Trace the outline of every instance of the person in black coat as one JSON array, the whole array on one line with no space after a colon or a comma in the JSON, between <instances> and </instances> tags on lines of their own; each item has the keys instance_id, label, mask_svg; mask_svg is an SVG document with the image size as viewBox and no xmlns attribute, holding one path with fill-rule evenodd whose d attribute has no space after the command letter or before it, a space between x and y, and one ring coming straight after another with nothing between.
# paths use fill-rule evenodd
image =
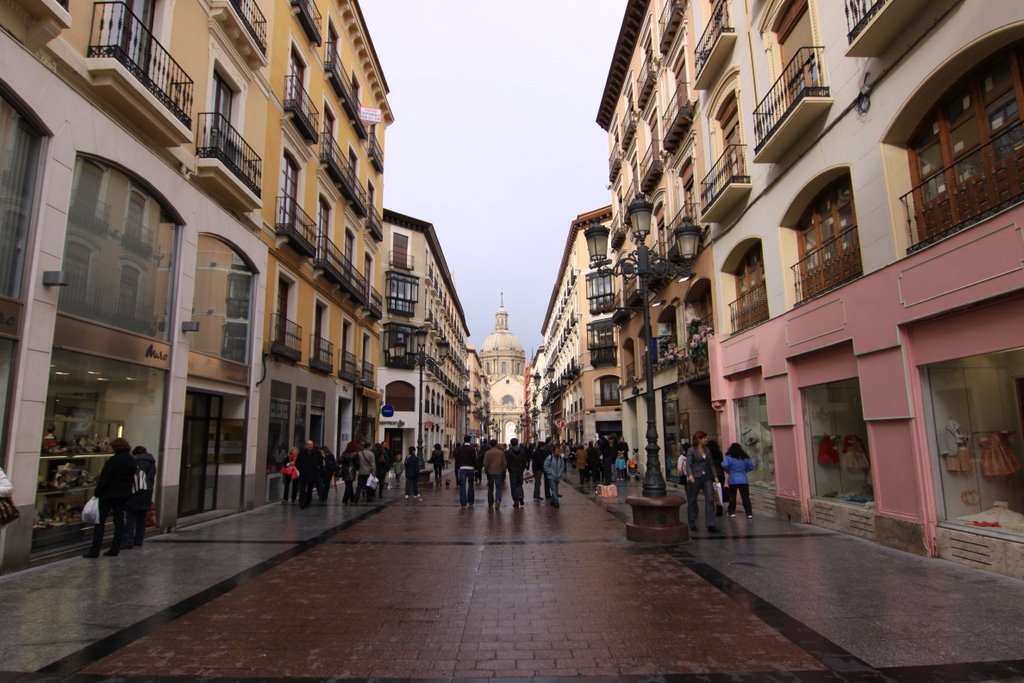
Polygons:
<instances>
[{"instance_id":1,"label":"person in black coat","mask_svg":"<svg viewBox=\"0 0 1024 683\"><path fill-rule=\"evenodd\" d=\"M326 503L330 490L331 485L337 472L337 460L331 451L326 447L321 447L320 450L322 456L318 473L317 492L320 503Z\"/></svg>"},{"instance_id":2,"label":"person in black coat","mask_svg":"<svg viewBox=\"0 0 1024 683\"><path fill-rule=\"evenodd\" d=\"M299 471L299 485L300 489L299 500L300 509L309 508L312 503L313 490L317 483L322 460L322 456L312 440L306 440L296 459L296 466Z\"/></svg>"},{"instance_id":3,"label":"person in black coat","mask_svg":"<svg viewBox=\"0 0 1024 683\"><path fill-rule=\"evenodd\" d=\"M98 558L102 544L105 526L108 515L113 514L114 533L110 549L103 555L114 556L119 554L124 533L124 523L125 503L132 493L132 483L136 470L136 462L131 453L131 446L126 439L118 437L110 444L114 452L105 462L99 476L94 492L95 497L99 498L99 521L94 526L91 548L83 556L89 558Z\"/></svg>"},{"instance_id":4,"label":"person in black coat","mask_svg":"<svg viewBox=\"0 0 1024 683\"><path fill-rule=\"evenodd\" d=\"M528 464L526 452L517 439L510 439L510 447L506 453L506 461L509 478L511 495L513 500L513 508L521 508L524 504L524 493L523 486L524 474Z\"/></svg>"},{"instance_id":5,"label":"person in black coat","mask_svg":"<svg viewBox=\"0 0 1024 683\"><path fill-rule=\"evenodd\" d=\"M125 514L126 520L125 529L122 541L122 549L129 549L143 544L146 526L146 516L153 504L153 495L157 468L155 457L143 446L136 446L132 451L136 465L135 482L139 482L140 476L145 487L133 486L135 490L125 503Z\"/></svg>"},{"instance_id":6,"label":"person in black coat","mask_svg":"<svg viewBox=\"0 0 1024 683\"><path fill-rule=\"evenodd\" d=\"M542 443L538 443L534 449L531 459L531 470L534 475L533 497L535 501L540 501L545 499L540 495L541 489L541 483L543 480L543 486L544 496L550 497L549 484L547 477L544 471L544 462L550 452L547 447L547 442Z\"/></svg>"},{"instance_id":7,"label":"person in black coat","mask_svg":"<svg viewBox=\"0 0 1024 683\"><path fill-rule=\"evenodd\" d=\"M606 485L613 483L613 469L616 451L607 438L603 437L599 441L599 448L601 455L601 475L602 483Z\"/></svg>"}]
</instances>

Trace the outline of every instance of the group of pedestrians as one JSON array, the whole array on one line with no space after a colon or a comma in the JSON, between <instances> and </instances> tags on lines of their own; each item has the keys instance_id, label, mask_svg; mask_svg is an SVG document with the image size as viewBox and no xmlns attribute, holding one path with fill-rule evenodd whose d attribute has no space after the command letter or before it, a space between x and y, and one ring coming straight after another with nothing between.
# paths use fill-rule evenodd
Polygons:
<instances>
[{"instance_id":1,"label":"group of pedestrians","mask_svg":"<svg viewBox=\"0 0 1024 683\"><path fill-rule=\"evenodd\" d=\"M459 491L459 500L461 508L473 507L475 503L475 483L485 474L487 478L487 495L488 507L500 508L507 478L513 509L525 508L525 483L528 477L533 479L533 497L535 501L543 501L547 497L552 507L559 507L558 486L566 470L566 462L563 456L563 445L547 442L525 446L513 437L507 447L493 438L484 444L474 445L468 435L461 446L455 451L454 461Z\"/></svg>"},{"instance_id":2,"label":"group of pedestrians","mask_svg":"<svg viewBox=\"0 0 1024 683\"><path fill-rule=\"evenodd\" d=\"M126 439L118 437L111 442L112 455L105 461L93 492L98 504L98 521L94 524L91 545L83 557L98 558L102 547L107 517L113 520L113 538L105 556L117 556L120 551L143 545L148 514L153 505L153 494L157 469L155 457L142 446L137 446L133 449Z\"/></svg>"},{"instance_id":3,"label":"group of pedestrians","mask_svg":"<svg viewBox=\"0 0 1024 683\"><path fill-rule=\"evenodd\" d=\"M719 531L717 519L723 515L724 506L727 502L729 518L735 518L737 496L741 497L747 519L753 519L749 488L748 473L757 466L739 443L732 443L724 454L718 444L702 431L698 431L693 434L690 444L679 458L677 467L680 478L686 482L688 524L691 531L696 531L699 512L698 495L703 494L705 501L705 519L708 532L715 533ZM720 498L716 493L716 485L721 493Z\"/></svg>"}]
</instances>

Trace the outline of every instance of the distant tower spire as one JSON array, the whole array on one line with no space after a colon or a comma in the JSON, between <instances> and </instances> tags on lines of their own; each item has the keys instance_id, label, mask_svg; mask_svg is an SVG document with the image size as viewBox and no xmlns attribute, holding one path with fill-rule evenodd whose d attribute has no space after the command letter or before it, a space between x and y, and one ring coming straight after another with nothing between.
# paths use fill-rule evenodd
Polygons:
<instances>
[{"instance_id":1,"label":"distant tower spire","mask_svg":"<svg viewBox=\"0 0 1024 683\"><path fill-rule=\"evenodd\" d=\"M500 307L503 308L503 289L500 293Z\"/></svg>"}]
</instances>

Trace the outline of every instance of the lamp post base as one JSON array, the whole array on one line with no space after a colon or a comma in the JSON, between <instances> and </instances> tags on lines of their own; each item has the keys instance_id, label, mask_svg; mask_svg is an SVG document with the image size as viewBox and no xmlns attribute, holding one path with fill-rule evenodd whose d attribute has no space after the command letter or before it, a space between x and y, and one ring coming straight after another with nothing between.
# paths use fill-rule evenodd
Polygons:
<instances>
[{"instance_id":1,"label":"lamp post base","mask_svg":"<svg viewBox=\"0 0 1024 683\"><path fill-rule=\"evenodd\" d=\"M675 544L689 541L689 532L687 526L680 521L680 509L685 500L682 496L670 496L660 497L628 496L625 502L631 506L633 522L626 525L626 538L632 542L659 544Z\"/></svg>"}]
</instances>

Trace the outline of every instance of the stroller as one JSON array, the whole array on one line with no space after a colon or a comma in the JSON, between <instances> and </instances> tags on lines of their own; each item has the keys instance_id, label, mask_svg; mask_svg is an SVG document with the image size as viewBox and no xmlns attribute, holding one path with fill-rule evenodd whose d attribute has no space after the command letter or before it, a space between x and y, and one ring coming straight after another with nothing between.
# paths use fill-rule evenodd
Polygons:
<instances>
[{"instance_id":1,"label":"stroller","mask_svg":"<svg viewBox=\"0 0 1024 683\"><path fill-rule=\"evenodd\" d=\"M639 469L637 457L639 448L634 448L631 456L627 461L627 479L633 479L637 481L641 480L641 475Z\"/></svg>"}]
</instances>

